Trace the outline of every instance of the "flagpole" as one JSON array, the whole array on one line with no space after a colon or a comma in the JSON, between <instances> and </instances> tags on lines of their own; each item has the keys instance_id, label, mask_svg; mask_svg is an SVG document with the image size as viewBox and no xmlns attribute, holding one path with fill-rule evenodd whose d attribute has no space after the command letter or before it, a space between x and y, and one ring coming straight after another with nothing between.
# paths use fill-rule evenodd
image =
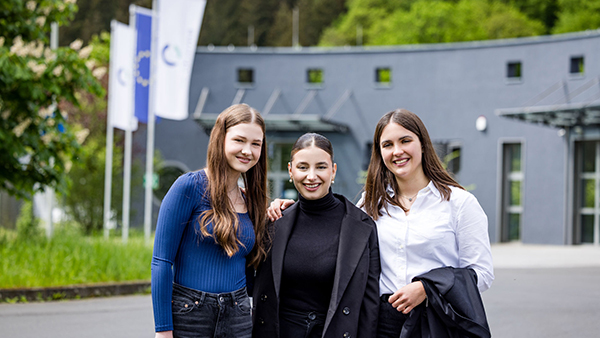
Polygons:
<instances>
[{"instance_id":1,"label":"flagpole","mask_svg":"<svg viewBox=\"0 0 600 338\"><path fill-rule=\"evenodd\" d=\"M128 240L130 222L131 180L132 145L132 128L127 128L125 131L124 164L123 183L124 181L123 189L122 226L123 224L122 233L122 241L125 245ZM135 5L130 5L130 18L129 27L135 27L135 16ZM135 95L135 86L133 86L132 95ZM135 103L132 99L132 112L134 108ZM135 65L135 58L130 61ZM130 119L134 119L133 115ZM135 46L130 47L135 49Z\"/></svg>"},{"instance_id":2,"label":"flagpole","mask_svg":"<svg viewBox=\"0 0 600 338\"><path fill-rule=\"evenodd\" d=\"M131 179L132 134L132 130L128 129L125 132L125 140L124 163L124 175L123 198L123 210L122 221L123 225L122 238L123 243L126 244L128 240L130 217L130 201Z\"/></svg>"},{"instance_id":3,"label":"flagpole","mask_svg":"<svg viewBox=\"0 0 600 338\"><path fill-rule=\"evenodd\" d=\"M107 130L106 143L105 166L105 182L104 189L103 226L104 238L108 240L109 234L109 229L108 224L110 220L110 215L112 179L113 146L114 132L111 115L113 114L110 103L107 108ZM112 66L109 70L109 79L116 75L115 70ZM115 29L116 21L112 19L111 24L111 35ZM110 49L112 52L114 49L114 40L111 36Z\"/></svg>"},{"instance_id":4,"label":"flagpole","mask_svg":"<svg viewBox=\"0 0 600 338\"><path fill-rule=\"evenodd\" d=\"M107 115L107 127L106 146L105 169L104 201L104 215L103 224L104 238L108 240L109 234L109 229L108 224L110 220L111 209L110 211L111 203L112 173L113 151L113 137L114 132L113 128L111 124L111 113L109 107Z\"/></svg>"},{"instance_id":5,"label":"flagpole","mask_svg":"<svg viewBox=\"0 0 600 338\"><path fill-rule=\"evenodd\" d=\"M158 23L157 15L158 11L158 5L156 0L153 0L152 13L152 24L151 29L152 33L151 38L151 46L150 69L148 118L147 125L146 167L145 180L145 196L144 219L144 235L146 242L150 242L150 237L152 218L152 191L153 171L155 124L155 92L155 83L154 83L156 59L156 35Z\"/></svg>"}]
</instances>

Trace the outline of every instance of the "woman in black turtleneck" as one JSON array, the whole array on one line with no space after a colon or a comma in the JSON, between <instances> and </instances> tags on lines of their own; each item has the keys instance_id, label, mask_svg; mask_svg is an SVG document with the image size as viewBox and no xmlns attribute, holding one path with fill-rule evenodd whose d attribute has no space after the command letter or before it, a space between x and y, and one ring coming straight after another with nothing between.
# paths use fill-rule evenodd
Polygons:
<instances>
[{"instance_id":1,"label":"woman in black turtleneck","mask_svg":"<svg viewBox=\"0 0 600 338\"><path fill-rule=\"evenodd\" d=\"M266 261L258 268L254 287L253 338L316 338L335 337L346 338L357 337L362 338L375 337L379 300L378 284L380 268L376 229L372 219L344 197L331 192L337 168L333 160L333 149L328 139L319 134L309 133L300 137L293 146L288 166L290 177L300 195L299 201L285 211L282 218L270 225L270 248Z\"/></svg>"}]
</instances>

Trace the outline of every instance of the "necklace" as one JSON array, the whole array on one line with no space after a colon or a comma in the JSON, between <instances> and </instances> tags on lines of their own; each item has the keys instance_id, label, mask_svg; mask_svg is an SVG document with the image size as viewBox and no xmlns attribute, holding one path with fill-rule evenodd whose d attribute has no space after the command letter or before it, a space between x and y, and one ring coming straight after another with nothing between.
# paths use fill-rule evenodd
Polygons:
<instances>
[{"instance_id":1,"label":"necklace","mask_svg":"<svg viewBox=\"0 0 600 338\"><path fill-rule=\"evenodd\" d=\"M235 186L237 187L233 189L228 192L228 195L232 192L237 189L237 194L236 194L234 199L232 200L230 196L229 197L233 205L238 204L238 201L242 203L240 204L244 204L242 194L239 188L239 187Z\"/></svg>"},{"instance_id":2,"label":"necklace","mask_svg":"<svg viewBox=\"0 0 600 338\"><path fill-rule=\"evenodd\" d=\"M413 195L415 196L409 197L403 195L399 195L402 197L406 199L410 202L412 202L412 200L418 195L418 191L417 194Z\"/></svg>"}]
</instances>

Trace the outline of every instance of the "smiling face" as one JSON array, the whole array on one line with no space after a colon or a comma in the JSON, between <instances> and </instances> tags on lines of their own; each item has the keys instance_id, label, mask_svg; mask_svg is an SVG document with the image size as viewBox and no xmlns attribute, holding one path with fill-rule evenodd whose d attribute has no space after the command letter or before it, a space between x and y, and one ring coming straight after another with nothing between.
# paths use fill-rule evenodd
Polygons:
<instances>
[{"instance_id":1,"label":"smiling face","mask_svg":"<svg viewBox=\"0 0 600 338\"><path fill-rule=\"evenodd\" d=\"M334 179L337 168L336 164L332 162L331 155L325 151L313 145L298 151L294 154L290 163L288 163L288 168L290 176L293 180L295 186L298 191L305 199L312 200L320 199L328 194L331 184Z\"/></svg>"},{"instance_id":2,"label":"smiling face","mask_svg":"<svg viewBox=\"0 0 600 338\"><path fill-rule=\"evenodd\" d=\"M261 149L264 134L261 127L255 123L241 123L227 129L224 145L224 154L231 171L235 176L246 172L256 164L261 155Z\"/></svg>"},{"instance_id":3,"label":"smiling face","mask_svg":"<svg viewBox=\"0 0 600 338\"><path fill-rule=\"evenodd\" d=\"M391 122L383 129L380 140L381 157L385 165L395 176L398 181L406 181L414 179L421 179L425 177L422 166L422 148L420 140L416 134L406 129L399 124Z\"/></svg>"}]
</instances>

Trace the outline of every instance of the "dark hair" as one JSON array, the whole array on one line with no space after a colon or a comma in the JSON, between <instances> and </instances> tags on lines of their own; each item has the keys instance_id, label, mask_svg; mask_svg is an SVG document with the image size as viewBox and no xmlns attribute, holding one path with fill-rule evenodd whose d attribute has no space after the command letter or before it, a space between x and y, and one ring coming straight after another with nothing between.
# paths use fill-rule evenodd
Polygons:
<instances>
[{"instance_id":1,"label":"dark hair","mask_svg":"<svg viewBox=\"0 0 600 338\"><path fill-rule=\"evenodd\" d=\"M329 154L333 163L334 156L333 151L333 147L331 143L325 136L315 133L305 133L297 139L293 146L291 151L290 162L292 161L295 154L299 151L306 148L313 146L323 150Z\"/></svg>"},{"instance_id":2,"label":"dark hair","mask_svg":"<svg viewBox=\"0 0 600 338\"><path fill-rule=\"evenodd\" d=\"M418 136L423 152L421 164L425 175L432 182L442 195L443 200L449 201L451 193L450 185L463 189L461 185L454 180L443 167L441 162L436 153L425 125L417 115L405 109L396 109L385 114L379 121L376 127L365 187L365 198L361 205L370 216L376 221L382 214L380 209L385 208L387 213L387 203L399 206L406 211L403 205L389 196L386 191L387 186L392 187L396 196L400 196L401 192L393 173L388 170L382 158L380 146L381 136L385 127L391 123L396 123Z\"/></svg>"},{"instance_id":3,"label":"dark hair","mask_svg":"<svg viewBox=\"0 0 600 338\"><path fill-rule=\"evenodd\" d=\"M228 256L233 256L239 249L241 242L237 236L239 224L238 217L229 200L227 192L228 173L230 172L228 163L224 153L224 147L225 137L228 129L234 126L245 123L254 123L260 126L263 132L263 141L261 147L261 155L256 164L245 173L241 175L244 182L247 208L249 216L253 223L256 239L255 244L248 258L249 264L257 267L259 263L266 255L263 238L265 234L265 225L267 202L267 160L265 128L265 123L259 112L246 104L237 104L229 107L220 113L211 132L207 154L207 165L210 175L209 186L211 205L211 209L204 212L199 216L200 230L201 234L206 237L213 237L218 244L224 249ZM213 235L208 231L207 226L210 221L213 225Z\"/></svg>"}]
</instances>

